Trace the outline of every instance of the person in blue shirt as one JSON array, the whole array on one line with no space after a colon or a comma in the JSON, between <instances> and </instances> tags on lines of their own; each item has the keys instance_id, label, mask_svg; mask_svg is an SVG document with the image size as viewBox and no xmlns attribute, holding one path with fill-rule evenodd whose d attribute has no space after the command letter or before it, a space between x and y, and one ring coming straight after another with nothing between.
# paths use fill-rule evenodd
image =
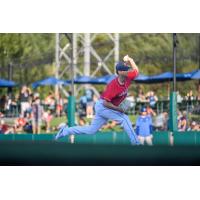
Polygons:
<instances>
[{"instance_id":1,"label":"person in blue shirt","mask_svg":"<svg viewBox=\"0 0 200 200\"><path fill-rule=\"evenodd\" d=\"M87 101L87 97L85 96L81 96L79 101L80 105L80 107L86 114Z\"/></svg>"},{"instance_id":2,"label":"person in blue shirt","mask_svg":"<svg viewBox=\"0 0 200 200\"><path fill-rule=\"evenodd\" d=\"M155 95L153 91L150 91L148 98L150 107L153 108L155 108L155 106L158 100L157 96Z\"/></svg>"},{"instance_id":3,"label":"person in blue shirt","mask_svg":"<svg viewBox=\"0 0 200 200\"><path fill-rule=\"evenodd\" d=\"M94 101L93 100L94 94L93 90L89 89L86 89L85 94L87 100L86 113L87 118L93 118L93 117L94 112L93 114Z\"/></svg>"},{"instance_id":4,"label":"person in blue shirt","mask_svg":"<svg viewBox=\"0 0 200 200\"><path fill-rule=\"evenodd\" d=\"M137 118L136 123L136 133L138 136L139 142L140 140L141 145L145 145L144 144L146 141L147 145L150 145L151 147L152 143L152 137L153 139L152 132L153 131L152 124L152 120L151 116L147 114L147 110L144 106L141 110L141 113L139 117Z\"/></svg>"}]
</instances>

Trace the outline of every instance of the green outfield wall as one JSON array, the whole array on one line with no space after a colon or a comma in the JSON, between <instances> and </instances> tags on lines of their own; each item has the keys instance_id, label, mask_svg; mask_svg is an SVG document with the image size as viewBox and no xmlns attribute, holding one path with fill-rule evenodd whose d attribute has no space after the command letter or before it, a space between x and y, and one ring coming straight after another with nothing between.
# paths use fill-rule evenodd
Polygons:
<instances>
[{"instance_id":1,"label":"green outfield wall","mask_svg":"<svg viewBox=\"0 0 200 200\"><path fill-rule=\"evenodd\" d=\"M76 135L74 141L75 144L122 144L126 145L130 144L130 142L128 136L123 132L98 132L97 134L93 135ZM37 135L29 134L18 134L2 135L1 133L0 137L0 141L48 141L52 141L54 136L53 134L41 134ZM176 145L200 145L200 132L193 132L189 131L191 132L174 132L173 135L173 144ZM153 144L156 145L170 145L170 132L154 132L153 135ZM71 143L69 137L65 137L59 140L59 142Z\"/></svg>"},{"instance_id":2,"label":"green outfield wall","mask_svg":"<svg viewBox=\"0 0 200 200\"><path fill-rule=\"evenodd\" d=\"M76 135L74 141L75 144L130 144L130 142L128 136L123 132L98 132L97 134L93 135ZM22 141L26 140L33 141L52 141L54 136L53 134L41 134L37 135L29 134L12 134L8 135L0 135L0 141ZM169 133L167 132L156 132L154 133L153 142L154 144L169 145ZM61 142L71 143L69 137L65 137L59 140Z\"/></svg>"}]
</instances>

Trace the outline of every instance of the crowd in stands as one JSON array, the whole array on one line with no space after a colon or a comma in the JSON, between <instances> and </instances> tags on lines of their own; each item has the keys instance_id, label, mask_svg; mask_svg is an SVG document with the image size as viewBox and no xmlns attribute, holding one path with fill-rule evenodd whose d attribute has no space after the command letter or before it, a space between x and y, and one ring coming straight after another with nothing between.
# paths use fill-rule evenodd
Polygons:
<instances>
[{"instance_id":1,"label":"crowd in stands","mask_svg":"<svg viewBox=\"0 0 200 200\"><path fill-rule=\"evenodd\" d=\"M41 128L47 133L57 130L57 127L52 127L51 123L54 117L59 117L65 115L67 111L66 112L67 98L62 98L60 94L54 94L54 92L49 92L47 96L43 99L40 98L40 94L32 92L31 89L26 86L23 86L20 91L18 95L2 95L0 98L0 133L6 134L15 133L32 133L34 134L41 133ZM169 112L157 112L156 105L159 100L157 96L154 91L150 91L145 94L142 90L139 90L138 95L135 97L132 93L128 94L127 99L131 102L130 105L131 108L130 115L141 114L141 108L145 108L145 115L149 116L152 120L152 126L154 130L167 130L169 121ZM183 100L187 100L187 107L183 110L178 112L178 129L180 132L189 131L200 131L200 125L199 121L195 120L189 118L189 116L195 109L193 103L194 100L200 100L200 95L196 96L193 95L193 91L189 91L185 97L182 97L178 91L177 94L177 102L180 104ZM94 91L89 87L85 89L84 93L78 100L76 106L76 112L77 116L76 125L85 125L89 123L88 120L92 119L94 115L94 105L98 98ZM118 122L110 121L101 128L103 129L114 129L116 126ZM9 124L5 122L5 117L15 117L14 124ZM145 104L135 113L132 112L138 102ZM136 127L136 123L132 125ZM21 111L18 113L16 112Z\"/></svg>"},{"instance_id":2,"label":"crowd in stands","mask_svg":"<svg viewBox=\"0 0 200 200\"><path fill-rule=\"evenodd\" d=\"M50 125L53 118L57 116L61 116L64 111L64 105L65 101L59 94L55 95L51 91L44 100L40 99L40 93L33 93L27 86L23 86L19 94L15 96L9 96L3 95L0 100L1 109L0 116L1 123L0 124L0 133L8 134L9 133L32 133L34 134L41 133L41 128L43 123L46 133L50 133L51 129ZM7 113L9 118L15 116L14 124L6 124L4 119ZM18 112L18 115L14 115Z\"/></svg>"}]
</instances>

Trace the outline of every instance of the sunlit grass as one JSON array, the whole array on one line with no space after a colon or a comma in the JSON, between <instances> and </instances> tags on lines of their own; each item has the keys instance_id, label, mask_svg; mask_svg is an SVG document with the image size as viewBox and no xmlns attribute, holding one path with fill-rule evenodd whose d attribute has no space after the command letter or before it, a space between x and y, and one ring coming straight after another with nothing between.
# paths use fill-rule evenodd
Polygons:
<instances>
[{"instance_id":1,"label":"sunlit grass","mask_svg":"<svg viewBox=\"0 0 200 200\"><path fill-rule=\"evenodd\" d=\"M57 117L53 118L53 120L51 122L51 127L56 127L60 124L64 122L65 124L67 121L67 120L66 116L61 116L63 117ZM132 123L135 124L135 123L137 116L133 115L129 115L129 117ZM112 131L120 131L121 129L121 127L119 126L117 126L113 128ZM85 117L86 124L89 125L91 123L92 119L89 119ZM112 129L104 129L101 131L109 131Z\"/></svg>"}]
</instances>

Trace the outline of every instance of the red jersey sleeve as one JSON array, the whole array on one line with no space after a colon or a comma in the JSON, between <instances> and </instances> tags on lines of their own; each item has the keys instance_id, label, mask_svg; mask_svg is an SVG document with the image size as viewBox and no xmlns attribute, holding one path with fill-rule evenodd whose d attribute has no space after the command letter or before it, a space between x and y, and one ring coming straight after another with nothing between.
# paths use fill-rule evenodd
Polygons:
<instances>
[{"instance_id":1,"label":"red jersey sleeve","mask_svg":"<svg viewBox=\"0 0 200 200\"><path fill-rule=\"evenodd\" d=\"M129 71L127 77L132 80L136 78L139 74L139 71L135 69L136 70Z\"/></svg>"}]
</instances>

